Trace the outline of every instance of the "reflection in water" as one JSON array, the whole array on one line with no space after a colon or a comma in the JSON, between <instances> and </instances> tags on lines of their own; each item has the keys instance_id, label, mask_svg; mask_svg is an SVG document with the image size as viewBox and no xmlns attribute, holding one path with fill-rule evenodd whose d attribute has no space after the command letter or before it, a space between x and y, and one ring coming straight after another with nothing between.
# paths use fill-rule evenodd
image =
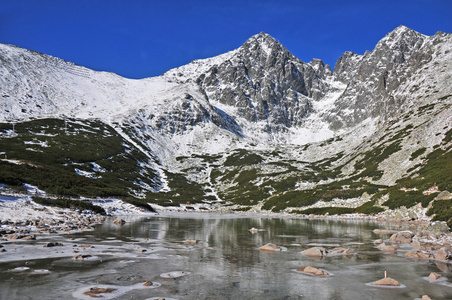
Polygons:
<instances>
[{"instance_id":1,"label":"reflection in water","mask_svg":"<svg viewBox=\"0 0 452 300\"><path fill-rule=\"evenodd\" d=\"M70 257L71 253L63 258L26 260L27 270L24 260L0 264L0 299L52 299L77 297L73 292L100 284L127 287L127 292L115 299L146 299L154 297L163 297L179 299L416 299L427 293L433 299L452 299L452 287L434 284L424 279L431 272L440 272L447 281L451 282L450 266L444 263L419 262L407 260L401 255L410 249L401 247L399 255L388 255L378 250L372 243L373 239L380 238L372 233L377 224L354 221L308 220L303 219L242 217L212 214L179 214L125 219L127 224L117 227L110 220L99 226L92 232L56 237L70 247L70 243L92 243L97 251L98 260L75 262ZM311 243L350 245L357 254L350 256L337 256L314 259L299 253ZM385 271L407 287L398 290L372 287L365 284L381 278ZM291 271L309 265L326 270L333 276L320 278ZM288 249L286 251L269 253L256 250L269 242ZM145 281L158 282L162 285L154 289L132 288ZM180 271L188 275L177 278L161 278L161 274L176 274ZM253 227L261 230L255 234L248 232ZM32 272L39 269L50 270L46 273ZM187 243L186 240L197 240L197 243Z\"/></svg>"}]
</instances>

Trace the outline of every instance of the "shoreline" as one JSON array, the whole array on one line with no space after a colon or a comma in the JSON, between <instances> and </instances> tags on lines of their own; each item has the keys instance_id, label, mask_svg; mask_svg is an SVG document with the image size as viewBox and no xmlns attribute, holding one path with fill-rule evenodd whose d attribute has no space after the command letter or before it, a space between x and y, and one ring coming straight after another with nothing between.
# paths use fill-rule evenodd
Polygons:
<instances>
[{"instance_id":1,"label":"shoreline","mask_svg":"<svg viewBox=\"0 0 452 300\"><path fill-rule=\"evenodd\" d=\"M102 223L108 218L120 218L126 216L147 216L181 214L193 215L198 214L203 215L210 214L229 215L239 217L291 218L315 220L360 221L366 222L385 223L401 228L412 228L416 231L431 227L435 227L443 232L450 232L450 229L446 230L447 225L443 222L439 221L432 222L430 218L411 219L407 217L394 217L382 215L349 214L335 215L314 215L294 214L286 212L250 211L235 211L223 208L218 209L214 207L208 210L193 210L180 207L164 207L150 204L155 208L156 212L147 211L117 199L92 200L98 205L105 209L108 215L102 215L87 211L80 211L79 209L61 208L41 205L34 202L31 194L14 194L0 193L0 234L4 234L4 230L27 230L31 233L51 233L64 233L88 230L92 230L92 226Z\"/></svg>"}]
</instances>

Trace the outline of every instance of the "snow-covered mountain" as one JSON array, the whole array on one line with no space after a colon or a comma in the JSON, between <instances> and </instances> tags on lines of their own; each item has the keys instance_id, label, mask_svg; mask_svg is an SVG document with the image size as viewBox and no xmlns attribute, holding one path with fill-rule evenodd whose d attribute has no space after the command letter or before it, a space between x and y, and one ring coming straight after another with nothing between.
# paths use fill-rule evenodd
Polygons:
<instances>
[{"instance_id":1,"label":"snow-covered mountain","mask_svg":"<svg viewBox=\"0 0 452 300\"><path fill-rule=\"evenodd\" d=\"M226 200L227 190L237 182L226 183L212 177L212 172L222 170L224 178L233 158L241 159L248 169L259 170L262 176L255 177L254 188L268 191L262 198L306 187L316 186L320 183L302 179L304 173L313 172L312 164L320 164L324 170L341 167L335 176L352 176L370 168L364 163L372 161L366 154L377 149L382 150L374 155L383 155L373 168L381 176L361 176L374 184L393 185L420 161L403 159L422 148L427 155L439 147L447 152L451 144L443 143L450 133L452 118L452 35L440 32L433 36L426 36L401 25L379 41L374 50L361 55L348 52L338 59L333 71L318 58L306 63L297 58L268 34L260 33L250 38L239 48L216 57L194 61L184 66L170 70L158 77L135 80L127 79L111 73L97 72L54 57L9 45L0 45L0 122L8 124L40 119L95 120L113 128L124 142L146 156L149 161L143 162L158 173L160 186L146 189L171 191L168 176L181 176L189 181L200 185L205 194L216 200ZM295 179L295 184L289 190L279 190L266 180L267 174L286 174L277 180ZM392 145L398 150L390 153L383 150ZM232 177L237 179L242 173L236 170ZM5 129L2 136L11 136L11 131ZM255 157L248 166L245 158Z\"/></svg>"}]
</instances>

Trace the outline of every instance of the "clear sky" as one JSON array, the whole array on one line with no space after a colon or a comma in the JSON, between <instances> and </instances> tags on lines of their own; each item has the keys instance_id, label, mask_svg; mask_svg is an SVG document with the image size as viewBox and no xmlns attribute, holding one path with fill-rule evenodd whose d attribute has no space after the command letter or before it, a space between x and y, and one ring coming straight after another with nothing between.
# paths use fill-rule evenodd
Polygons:
<instances>
[{"instance_id":1,"label":"clear sky","mask_svg":"<svg viewBox=\"0 0 452 300\"><path fill-rule=\"evenodd\" d=\"M168 70L188 63L193 60L215 56L240 47L249 37L262 31L271 35L302 61L309 62L313 58L319 58L333 67L339 57L347 50L362 54L367 50L372 50L378 41L400 24L427 35L433 35L438 31L452 33L452 0L361 0L357 1L319 0L306 1L276 0L227 0L223 1L207 0L44 0L0 0L0 43L11 44L55 56L95 70L110 71L129 78L141 78L159 75Z\"/></svg>"}]
</instances>

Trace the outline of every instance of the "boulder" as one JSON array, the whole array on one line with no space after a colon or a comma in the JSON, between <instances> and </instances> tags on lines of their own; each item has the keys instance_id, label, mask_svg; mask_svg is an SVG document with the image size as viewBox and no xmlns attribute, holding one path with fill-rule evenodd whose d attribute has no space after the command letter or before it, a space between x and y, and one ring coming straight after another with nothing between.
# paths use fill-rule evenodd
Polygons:
<instances>
[{"instance_id":1,"label":"boulder","mask_svg":"<svg viewBox=\"0 0 452 300\"><path fill-rule=\"evenodd\" d=\"M407 252L404 256L410 258L423 259L427 259L431 258L431 254L428 253L421 250L415 250Z\"/></svg>"},{"instance_id":2,"label":"boulder","mask_svg":"<svg viewBox=\"0 0 452 300\"><path fill-rule=\"evenodd\" d=\"M334 255L340 254L343 255L351 255L355 253L352 249L348 248L340 247L332 249L328 252L329 254Z\"/></svg>"},{"instance_id":3,"label":"boulder","mask_svg":"<svg viewBox=\"0 0 452 300\"><path fill-rule=\"evenodd\" d=\"M423 295L421 299L422 300L433 300L427 295Z\"/></svg>"},{"instance_id":4,"label":"boulder","mask_svg":"<svg viewBox=\"0 0 452 300\"><path fill-rule=\"evenodd\" d=\"M73 256L73 259L78 260L83 260L83 259L91 257L91 255L87 254L81 254Z\"/></svg>"},{"instance_id":5,"label":"boulder","mask_svg":"<svg viewBox=\"0 0 452 300\"><path fill-rule=\"evenodd\" d=\"M186 240L185 243L191 244L195 244L199 241L195 240Z\"/></svg>"},{"instance_id":6,"label":"boulder","mask_svg":"<svg viewBox=\"0 0 452 300\"><path fill-rule=\"evenodd\" d=\"M99 288L95 287L93 288L92 288L88 291L84 293L86 295L95 298L103 298L103 296L99 294L111 293L115 291L117 289L113 288Z\"/></svg>"},{"instance_id":7,"label":"boulder","mask_svg":"<svg viewBox=\"0 0 452 300\"><path fill-rule=\"evenodd\" d=\"M414 235L412 232L408 231L403 231L395 233L390 237L389 241L401 243L405 243L410 244Z\"/></svg>"},{"instance_id":8,"label":"boulder","mask_svg":"<svg viewBox=\"0 0 452 300\"><path fill-rule=\"evenodd\" d=\"M305 267L297 269L297 271L299 271L315 275L319 276L323 276L328 275L328 272L319 269L314 267L308 266Z\"/></svg>"},{"instance_id":9,"label":"boulder","mask_svg":"<svg viewBox=\"0 0 452 300\"><path fill-rule=\"evenodd\" d=\"M34 235L30 235L26 236L20 239L23 240L35 240L36 238L36 236Z\"/></svg>"},{"instance_id":10,"label":"boulder","mask_svg":"<svg viewBox=\"0 0 452 300\"><path fill-rule=\"evenodd\" d=\"M400 283L394 279L390 278L391 277L388 277L384 278L372 283L372 284L382 286L400 286Z\"/></svg>"},{"instance_id":11,"label":"boulder","mask_svg":"<svg viewBox=\"0 0 452 300\"><path fill-rule=\"evenodd\" d=\"M435 200L445 200L450 199L452 198L452 194L448 191L443 191L439 193L434 199Z\"/></svg>"},{"instance_id":12,"label":"boulder","mask_svg":"<svg viewBox=\"0 0 452 300\"><path fill-rule=\"evenodd\" d=\"M7 234L6 239L18 239L21 237L19 235L15 234L11 234L9 235L8 236Z\"/></svg>"},{"instance_id":13,"label":"boulder","mask_svg":"<svg viewBox=\"0 0 452 300\"><path fill-rule=\"evenodd\" d=\"M121 226L125 224L126 222L126 221L122 219L118 219L114 221L113 220L113 224L118 225L116 226Z\"/></svg>"},{"instance_id":14,"label":"boulder","mask_svg":"<svg viewBox=\"0 0 452 300\"><path fill-rule=\"evenodd\" d=\"M375 229L374 228L373 233L378 234L393 234L398 232L397 230L393 230L379 229Z\"/></svg>"},{"instance_id":15,"label":"boulder","mask_svg":"<svg viewBox=\"0 0 452 300\"><path fill-rule=\"evenodd\" d=\"M258 233L259 230L258 229L253 227L254 228L249 229L249 231L253 234Z\"/></svg>"},{"instance_id":16,"label":"boulder","mask_svg":"<svg viewBox=\"0 0 452 300\"><path fill-rule=\"evenodd\" d=\"M143 283L143 286L153 286L153 283L151 281L147 281Z\"/></svg>"},{"instance_id":17,"label":"boulder","mask_svg":"<svg viewBox=\"0 0 452 300\"><path fill-rule=\"evenodd\" d=\"M46 244L42 247L52 247L59 246L63 246L63 244L58 242L50 242Z\"/></svg>"},{"instance_id":18,"label":"boulder","mask_svg":"<svg viewBox=\"0 0 452 300\"><path fill-rule=\"evenodd\" d=\"M260 247L259 250L264 251L268 251L272 252L281 251L281 248L275 245L276 244L269 243L265 245Z\"/></svg>"},{"instance_id":19,"label":"boulder","mask_svg":"<svg viewBox=\"0 0 452 300\"><path fill-rule=\"evenodd\" d=\"M441 277L443 276L437 273L433 272L428 276L428 278L436 280Z\"/></svg>"},{"instance_id":20,"label":"boulder","mask_svg":"<svg viewBox=\"0 0 452 300\"><path fill-rule=\"evenodd\" d=\"M328 252L325 248L321 247L313 247L300 252L308 256L325 256L329 253Z\"/></svg>"},{"instance_id":21,"label":"boulder","mask_svg":"<svg viewBox=\"0 0 452 300\"><path fill-rule=\"evenodd\" d=\"M434 258L440 260L448 260L452 258L452 254L450 250L444 247L442 247L435 253Z\"/></svg>"}]
</instances>

